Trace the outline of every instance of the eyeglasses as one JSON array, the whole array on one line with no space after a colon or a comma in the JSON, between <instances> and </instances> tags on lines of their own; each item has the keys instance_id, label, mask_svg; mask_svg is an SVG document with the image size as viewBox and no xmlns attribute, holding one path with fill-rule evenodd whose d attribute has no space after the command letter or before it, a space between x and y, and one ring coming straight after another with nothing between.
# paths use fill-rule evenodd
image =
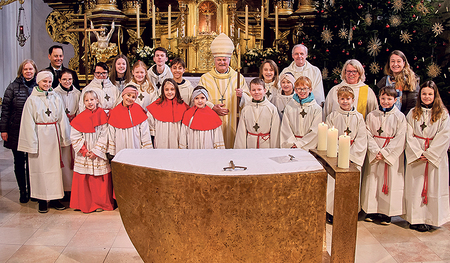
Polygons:
<instances>
[{"instance_id":1,"label":"eyeglasses","mask_svg":"<svg viewBox=\"0 0 450 263\"><path fill-rule=\"evenodd\" d=\"M356 70L346 70L346 73L349 74L356 74L359 72Z\"/></svg>"},{"instance_id":2,"label":"eyeglasses","mask_svg":"<svg viewBox=\"0 0 450 263\"><path fill-rule=\"evenodd\" d=\"M74 80L72 78L66 79L62 78L64 79L61 79L61 82L70 82Z\"/></svg>"},{"instance_id":3,"label":"eyeglasses","mask_svg":"<svg viewBox=\"0 0 450 263\"><path fill-rule=\"evenodd\" d=\"M94 72L94 75L99 76L107 76L108 74L108 72Z\"/></svg>"},{"instance_id":4,"label":"eyeglasses","mask_svg":"<svg viewBox=\"0 0 450 263\"><path fill-rule=\"evenodd\" d=\"M295 88L296 91L301 92L305 92L309 90L309 88Z\"/></svg>"}]
</instances>

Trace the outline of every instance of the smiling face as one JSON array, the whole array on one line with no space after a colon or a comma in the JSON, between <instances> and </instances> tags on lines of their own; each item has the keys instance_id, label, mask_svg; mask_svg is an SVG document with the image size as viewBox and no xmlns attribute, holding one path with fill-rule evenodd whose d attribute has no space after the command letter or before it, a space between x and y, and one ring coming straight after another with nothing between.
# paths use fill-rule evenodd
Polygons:
<instances>
[{"instance_id":1,"label":"smiling face","mask_svg":"<svg viewBox=\"0 0 450 263\"><path fill-rule=\"evenodd\" d=\"M67 72L61 75L60 82L61 86L67 89L70 89L71 85L72 87L73 79L72 74L71 74Z\"/></svg>"},{"instance_id":2,"label":"smiling face","mask_svg":"<svg viewBox=\"0 0 450 263\"><path fill-rule=\"evenodd\" d=\"M273 81L275 72L271 65L269 63L265 63L262 70L262 74L265 83L269 83Z\"/></svg>"},{"instance_id":3,"label":"smiling face","mask_svg":"<svg viewBox=\"0 0 450 263\"><path fill-rule=\"evenodd\" d=\"M46 78L45 78L40 81L39 81L38 85L41 90L48 91L52 86L52 78L48 77Z\"/></svg>"},{"instance_id":4,"label":"smiling face","mask_svg":"<svg viewBox=\"0 0 450 263\"><path fill-rule=\"evenodd\" d=\"M257 101L261 101L264 97L265 93L266 95L266 90L264 86L255 84L251 84L250 87L250 93L253 99Z\"/></svg>"},{"instance_id":5,"label":"smiling face","mask_svg":"<svg viewBox=\"0 0 450 263\"><path fill-rule=\"evenodd\" d=\"M394 76L402 72L403 69L405 65L405 61L399 56L394 54L390 57L389 61L389 65L394 75Z\"/></svg>"},{"instance_id":6,"label":"smiling face","mask_svg":"<svg viewBox=\"0 0 450 263\"><path fill-rule=\"evenodd\" d=\"M352 97L348 96L339 96L338 101L339 104L341 109L345 111L350 111L352 109L354 100Z\"/></svg>"},{"instance_id":7,"label":"smiling face","mask_svg":"<svg viewBox=\"0 0 450 263\"><path fill-rule=\"evenodd\" d=\"M139 66L135 68L134 68L132 72L134 79L135 79L137 84L143 84L145 80L146 72L146 71L143 67Z\"/></svg>"},{"instance_id":8,"label":"smiling face","mask_svg":"<svg viewBox=\"0 0 450 263\"><path fill-rule=\"evenodd\" d=\"M420 93L421 101L422 103L426 105L431 105L434 101L435 94L433 89L429 87L425 87L421 89L421 95Z\"/></svg>"},{"instance_id":9,"label":"smiling face","mask_svg":"<svg viewBox=\"0 0 450 263\"><path fill-rule=\"evenodd\" d=\"M348 64L345 69L346 75L345 74L346 82L349 84L354 84L358 83L360 78L360 74L356 68L349 64Z\"/></svg>"},{"instance_id":10,"label":"smiling face","mask_svg":"<svg viewBox=\"0 0 450 263\"><path fill-rule=\"evenodd\" d=\"M383 93L379 98L381 107L386 108L390 108L394 105L397 100L397 98L390 96L385 93Z\"/></svg>"},{"instance_id":11,"label":"smiling face","mask_svg":"<svg viewBox=\"0 0 450 263\"><path fill-rule=\"evenodd\" d=\"M311 89L311 88L305 85L299 85L295 87L295 91L297 95L298 95L301 100L305 99L310 95Z\"/></svg>"},{"instance_id":12,"label":"smiling face","mask_svg":"<svg viewBox=\"0 0 450 263\"><path fill-rule=\"evenodd\" d=\"M284 93L284 95L289 95L293 94L293 85L290 81L285 78L281 81L281 88Z\"/></svg>"},{"instance_id":13,"label":"smiling face","mask_svg":"<svg viewBox=\"0 0 450 263\"><path fill-rule=\"evenodd\" d=\"M201 94L197 95L194 99L194 105L199 108L204 108L206 105L207 100L204 94Z\"/></svg>"},{"instance_id":14,"label":"smiling face","mask_svg":"<svg viewBox=\"0 0 450 263\"><path fill-rule=\"evenodd\" d=\"M304 47L300 46L300 47L295 48L292 53L292 58L293 58L296 65L296 66L301 67L305 65L307 56L307 53Z\"/></svg>"},{"instance_id":15,"label":"smiling face","mask_svg":"<svg viewBox=\"0 0 450 263\"><path fill-rule=\"evenodd\" d=\"M123 77L127 69L127 65L125 59L121 58L119 58L118 60L117 58L115 65L117 74L120 75L117 77Z\"/></svg>"},{"instance_id":16,"label":"smiling face","mask_svg":"<svg viewBox=\"0 0 450 263\"><path fill-rule=\"evenodd\" d=\"M48 60L49 58L52 67L58 69L60 68L63 62L64 57L63 50L60 48L53 48L52 53L48 55Z\"/></svg>"},{"instance_id":17,"label":"smiling face","mask_svg":"<svg viewBox=\"0 0 450 263\"><path fill-rule=\"evenodd\" d=\"M86 108L92 111L93 111L97 108L99 101L98 99L94 97L91 93L86 93L84 97L84 104Z\"/></svg>"},{"instance_id":18,"label":"smiling face","mask_svg":"<svg viewBox=\"0 0 450 263\"><path fill-rule=\"evenodd\" d=\"M182 77L185 71L185 68L179 63L178 63L171 66L171 71L173 75L173 79L177 82L180 83L182 81Z\"/></svg>"},{"instance_id":19,"label":"smiling face","mask_svg":"<svg viewBox=\"0 0 450 263\"><path fill-rule=\"evenodd\" d=\"M176 95L176 91L174 86L171 82L167 81L164 86L164 94L166 98L170 100L174 99L175 95Z\"/></svg>"},{"instance_id":20,"label":"smiling face","mask_svg":"<svg viewBox=\"0 0 450 263\"><path fill-rule=\"evenodd\" d=\"M122 102L123 106L128 107L135 103L136 98L136 94L134 92L130 92L128 93L127 93L122 96L123 100Z\"/></svg>"},{"instance_id":21,"label":"smiling face","mask_svg":"<svg viewBox=\"0 0 450 263\"><path fill-rule=\"evenodd\" d=\"M94 73L94 77L98 79L107 79L108 77L108 71L103 68L99 66L96 66L95 69Z\"/></svg>"},{"instance_id":22,"label":"smiling face","mask_svg":"<svg viewBox=\"0 0 450 263\"><path fill-rule=\"evenodd\" d=\"M34 77L36 72L35 69L31 63L28 63L24 65L22 71L22 76L28 81L30 81Z\"/></svg>"},{"instance_id":23,"label":"smiling face","mask_svg":"<svg viewBox=\"0 0 450 263\"><path fill-rule=\"evenodd\" d=\"M215 57L214 60L215 67L218 72L221 73L226 73L228 70L230 63L230 58L226 57Z\"/></svg>"},{"instance_id":24,"label":"smiling face","mask_svg":"<svg viewBox=\"0 0 450 263\"><path fill-rule=\"evenodd\" d=\"M158 50L159 51L155 51L155 53L153 59L157 66L163 66L168 59L165 52Z\"/></svg>"}]
</instances>

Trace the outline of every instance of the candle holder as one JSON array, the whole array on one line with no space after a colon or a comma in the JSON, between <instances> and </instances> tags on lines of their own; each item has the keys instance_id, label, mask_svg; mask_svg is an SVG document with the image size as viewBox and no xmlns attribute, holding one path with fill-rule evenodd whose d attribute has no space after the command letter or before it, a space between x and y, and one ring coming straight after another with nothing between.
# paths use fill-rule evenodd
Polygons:
<instances>
[{"instance_id":1,"label":"candle holder","mask_svg":"<svg viewBox=\"0 0 450 263\"><path fill-rule=\"evenodd\" d=\"M262 38L257 38L256 47L259 49L263 49L264 47L263 48L263 43L264 39Z\"/></svg>"},{"instance_id":2,"label":"candle holder","mask_svg":"<svg viewBox=\"0 0 450 263\"><path fill-rule=\"evenodd\" d=\"M249 50L248 47L248 42L250 39L251 38L246 38L244 39L246 44L245 45L245 50L248 51Z\"/></svg>"},{"instance_id":3,"label":"candle holder","mask_svg":"<svg viewBox=\"0 0 450 263\"><path fill-rule=\"evenodd\" d=\"M159 47L160 45L160 41L157 41L161 39L157 37L156 37L155 38L151 38L153 42L153 48Z\"/></svg>"},{"instance_id":4,"label":"candle holder","mask_svg":"<svg viewBox=\"0 0 450 263\"><path fill-rule=\"evenodd\" d=\"M280 38L276 38L274 41L276 50L278 51L278 43L281 39Z\"/></svg>"},{"instance_id":5,"label":"candle holder","mask_svg":"<svg viewBox=\"0 0 450 263\"><path fill-rule=\"evenodd\" d=\"M175 39L173 38L167 38L168 42L168 50L171 51L171 40Z\"/></svg>"}]
</instances>

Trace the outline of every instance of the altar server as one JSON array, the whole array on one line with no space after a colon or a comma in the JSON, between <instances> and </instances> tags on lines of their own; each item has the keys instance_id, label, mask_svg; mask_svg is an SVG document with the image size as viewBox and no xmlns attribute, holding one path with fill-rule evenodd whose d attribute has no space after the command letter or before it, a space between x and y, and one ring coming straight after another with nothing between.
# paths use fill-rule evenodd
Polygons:
<instances>
[{"instance_id":1,"label":"altar server","mask_svg":"<svg viewBox=\"0 0 450 263\"><path fill-rule=\"evenodd\" d=\"M356 164L357 169L361 171L365 158L367 147L367 133L363 115L356 110L353 106L354 100L354 94L353 89L347 86L343 86L338 89L337 94L339 104L339 108L328 115L326 119L326 124L330 127L335 127L338 131L339 135L347 134L351 138L350 155L350 161ZM332 223L332 218L333 212L335 181L330 175L328 175L327 192L327 204L328 222Z\"/></svg>"},{"instance_id":2,"label":"altar server","mask_svg":"<svg viewBox=\"0 0 450 263\"><path fill-rule=\"evenodd\" d=\"M279 136L280 120L277 109L266 97L266 90L264 81L259 78L255 78L250 83L250 93L252 97L252 101L246 104L241 112L234 146L235 149L257 148L279 148Z\"/></svg>"},{"instance_id":3,"label":"altar server","mask_svg":"<svg viewBox=\"0 0 450 263\"><path fill-rule=\"evenodd\" d=\"M189 80L183 78L183 75L185 71L186 66L185 62L182 58L178 57L177 57L172 60L170 68L173 76L173 80L177 83L179 92L183 101L188 105L190 106L192 93L194 88Z\"/></svg>"},{"instance_id":4,"label":"altar server","mask_svg":"<svg viewBox=\"0 0 450 263\"><path fill-rule=\"evenodd\" d=\"M181 124L182 119L185 112L189 107L182 99L176 82L173 79L169 78L164 80L163 85L163 90L160 97L157 100L147 107L148 112L147 113L150 130L150 134L154 137L154 147L161 149L178 149L180 136Z\"/></svg>"},{"instance_id":5,"label":"altar server","mask_svg":"<svg viewBox=\"0 0 450 263\"><path fill-rule=\"evenodd\" d=\"M270 101L271 101L274 95L280 92L278 80L279 71L278 67L274 61L270 59L268 59L263 61L260 67L259 78L263 80L265 85L266 93L266 98Z\"/></svg>"},{"instance_id":6,"label":"altar server","mask_svg":"<svg viewBox=\"0 0 450 263\"><path fill-rule=\"evenodd\" d=\"M47 71L42 71L37 74L36 81L39 84L33 90L30 96L25 103L22 115L19 135L18 150L24 152L28 153L30 181L30 197L38 199L39 206L38 210L41 214L48 212L48 202L50 199L50 206L56 209L61 210L66 208L58 200L64 197L62 173L61 147L65 147L70 146L70 125L64 110L65 108L61 97L54 93L52 86L53 76L51 72Z\"/></svg>"},{"instance_id":7,"label":"altar server","mask_svg":"<svg viewBox=\"0 0 450 263\"><path fill-rule=\"evenodd\" d=\"M221 126L222 122L218 115L210 107L205 107L209 97L208 91L203 86L197 86L192 93L193 107L186 111L183 117L180 138L180 148L185 149L225 149L223 134Z\"/></svg>"},{"instance_id":8,"label":"altar server","mask_svg":"<svg viewBox=\"0 0 450 263\"><path fill-rule=\"evenodd\" d=\"M450 137L450 128L449 115L447 110L443 104L436 85L433 81L427 81L421 85L419 93L420 99L418 99L415 107L411 109L407 116L407 140L405 153L407 162L405 177L405 202L406 210L405 219L411 224L409 228L424 232L432 229L432 226L440 226L450 220L449 197L449 174L447 153Z\"/></svg>"},{"instance_id":9,"label":"altar server","mask_svg":"<svg viewBox=\"0 0 450 263\"><path fill-rule=\"evenodd\" d=\"M168 60L168 53L166 49L162 47L159 47L155 49L154 53L153 60L156 64L151 67L148 71L148 76L152 85L155 89L157 93L157 96L159 96L161 92L161 90L162 82L167 78L173 78L173 76L169 67L165 64Z\"/></svg>"},{"instance_id":10,"label":"altar server","mask_svg":"<svg viewBox=\"0 0 450 263\"><path fill-rule=\"evenodd\" d=\"M295 79L292 73L288 72L281 75L280 78L281 92L276 92L278 93L273 94L270 101L277 107L280 118L281 119L282 119L284 112L285 109L290 100L292 100L293 97L295 93L294 94L294 89Z\"/></svg>"},{"instance_id":11,"label":"altar server","mask_svg":"<svg viewBox=\"0 0 450 263\"><path fill-rule=\"evenodd\" d=\"M75 155L75 160L73 176L72 192L70 202L70 207L74 209L78 209L85 213L89 213L94 211L113 210L114 206L111 170L109 163L106 156L108 131L107 116L102 108L98 108L99 100L97 94L93 90L85 92L83 99L86 109L72 120L71 139Z\"/></svg>"},{"instance_id":12,"label":"altar server","mask_svg":"<svg viewBox=\"0 0 450 263\"><path fill-rule=\"evenodd\" d=\"M379 98L380 104L379 108L369 113L366 118L366 123L368 143L368 159L367 168L364 173L362 181L361 198L362 209L367 213L365 220L371 222L378 217L383 225L389 225L391 222L391 217L404 214L404 151L406 136L406 120L404 115L394 105L397 99L397 92L394 87L383 87L379 93Z\"/></svg>"},{"instance_id":13,"label":"altar server","mask_svg":"<svg viewBox=\"0 0 450 263\"><path fill-rule=\"evenodd\" d=\"M149 80L147 73L147 67L144 62L140 61L135 62L132 69L132 81L128 84L134 85L138 90L138 94L135 103L139 104L147 112L147 106L154 102L158 97L156 90L153 85Z\"/></svg>"},{"instance_id":14,"label":"altar server","mask_svg":"<svg viewBox=\"0 0 450 263\"><path fill-rule=\"evenodd\" d=\"M300 148L304 150L315 149L317 145L317 139L318 125L321 120L322 108L317 103L314 98L314 94L312 92L312 82L308 77L300 76L295 82L295 93L292 100L289 101L285 109L281 125L280 140L281 148Z\"/></svg>"},{"instance_id":15,"label":"altar server","mask_svg":"<svg viewBox=\"0 0 450 263\"><path fill-rule=\"evenodd\" d=\"M108 153L114 156L118 152L123 149L148 149L153 148L146 114L140 105L135 102L138 92L137 88L133 85L127 85L122 93L122 102L109 112L110 114L108 122L109 126L109 138Z\"/></svg>"}]
</instances>

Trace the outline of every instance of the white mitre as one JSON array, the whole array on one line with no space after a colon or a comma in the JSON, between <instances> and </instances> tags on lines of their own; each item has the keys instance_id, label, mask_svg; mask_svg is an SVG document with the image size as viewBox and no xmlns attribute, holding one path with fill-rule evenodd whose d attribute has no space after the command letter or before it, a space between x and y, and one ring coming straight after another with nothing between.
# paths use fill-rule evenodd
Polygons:
<instances>
[{"instance_id":1,"label":"white mitre","mask_svg":"<svg viewBox=\"0 0 450 263\"><path fill-rule=\"evenodd\" d=\"M231 57L234 50L234 45L232 41L228 36L223 33L221 33L212 41L210 49L214 57Z\"/></svg>"}]
</instances>

